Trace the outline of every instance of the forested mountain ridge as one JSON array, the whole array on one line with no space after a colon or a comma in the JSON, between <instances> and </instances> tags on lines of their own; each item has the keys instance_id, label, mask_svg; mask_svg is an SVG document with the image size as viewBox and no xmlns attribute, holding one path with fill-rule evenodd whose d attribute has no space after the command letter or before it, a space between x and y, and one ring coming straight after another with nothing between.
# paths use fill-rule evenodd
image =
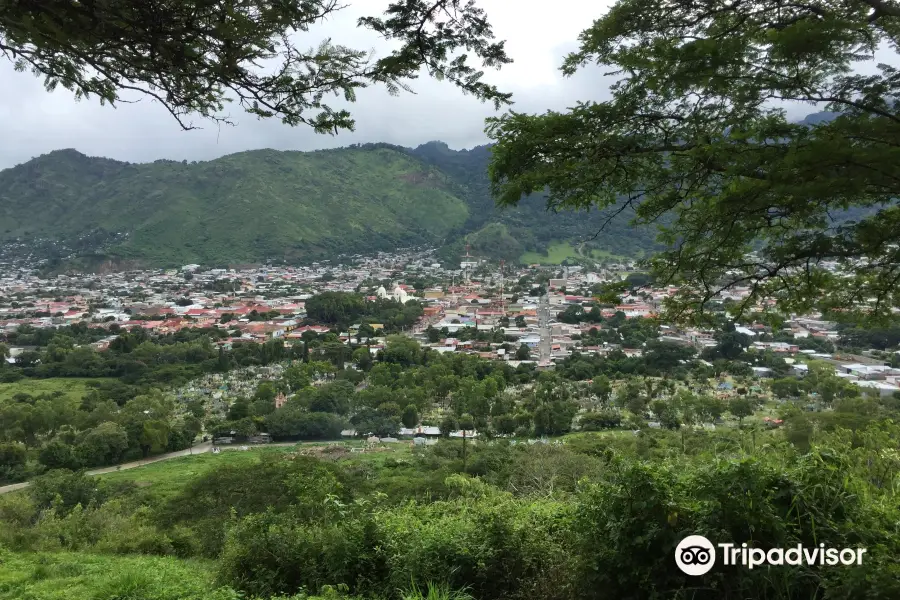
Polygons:
<instances>
[{"instance_id":1,"label":"forested mountain ridge","mask_svg":"<svg viewBox=\"0 0 900 600\"><path fill-rule=\"evenodd\" d=\"M526 250L537 250L554 240L573 240L590 232L582 218L566 214L547 219L542 198L533 198L511 211L495 210L485 177L490 151L485 145L468 151L454 151L438 141L413 149L377 144L311 152L248 151L205 162L169 161L135 164L88 156L71 149L55 151L0 172L0 241L18 239L53 255L53 247L40 241L62 242L56 260L77 256L94 263L111 260L154 266L172 266L192 262L221 265L269 260L294 262L342 253L367 252L423 244L459 246L466 235L494 225L473 238L489 241L476 246L484 255L514 259Z\"/></svg>"},{"instance_id":2,"label":"forested mountain ridge","mask_svg":"<svg viewBox=\"0 0 900 600\"><path fill-rule=\"evenodd\" d=\"M102 250L104 256L138 260L157 267L195 262L214 264L268 260L296 260L341 252L364 251L440 241L469 217L467 204L447 190L453 186L443 174L402 153L389 150L340 149L304 153L263 150L238 153L207 162L195 163L164 161L138 165L85 156L73 150L56 151L0 173L0 239L55 239L67 242L98 231L119 235Z\"/></svg>"},{"instance_id":3,"label":"forested mountain ridge","mask_svg":"<svg viewBox=\"0 0 900 600\"><path fill-rule=\"evenodd\" d=\"M411 154L440 169L466 188L469 193L469 203L473 208L466 226L471 233L469 240L476 251L509 259L517 257L524 251L536 251L542 255L553 241L567 241L579 246L587 253L592 250L627 256L637 256L655 247L655 230L649 227L633 227L630 223L634 211L626 211L612 219L613 210L584 212L566 211L548 211L544 194L538 194L525 198L515 207L497 208L491 195L487 170L491 155L490 145L478 146L470 150L453 151L443 142L433 141L411 150Z\"/></svg>"},{"instance_id":4,"label":"forested mountain ridge","mask_svg":"<svg viewBox=\"0 0 900 600\"><path fill-rule=\"evenodd\" d=\"M216 265L269 261L297 262L348 253L362 253L424 244L442 247L442 258L454 263L468 240L477 255L516 261L526 250L543 254L553 242L569 242L584 254L637 256L655 247L655 229L648 227L632 228L628 210L606 224L610 212L548 211L544 195L528 196L514 208L497 209L491 196L487 170L491 155L490 145L477 146L469 150L454 150L438 140L411 149L382 143L308 152L264 150L242 152L203 162L159 160L152 163L136 164L85 155L73 149L55 151L0 172L0 243L15 240L55 262L95 265L109 261L138 266L173 266L193 262ZM833 118L833 113L815 113L804 120L812 124Z\"/></svg>"}]
</instances>

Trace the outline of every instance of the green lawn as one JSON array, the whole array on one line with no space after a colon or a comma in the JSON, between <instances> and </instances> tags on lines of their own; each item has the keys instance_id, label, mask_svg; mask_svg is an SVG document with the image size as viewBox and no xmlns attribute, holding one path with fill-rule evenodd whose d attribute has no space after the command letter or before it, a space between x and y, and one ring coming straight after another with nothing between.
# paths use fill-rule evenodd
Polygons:
<instances>
[{"instance_id":1,"label":"green lawn","mask_svg":"<svg viewBox=\"0 0 900 600\"><path fill-rule=\"evenodd\" d=\"M104 556L81 553L14 553L0 551L0 600L224 600L236 597L216 587L212 562L164 557L138 556Z\"/></svg>"},{"instance_id":2,"label":"green lawn","mask_svg":"<svg viewBox=\"0 0 900 600\"><path fill-rule=\"evenodd\" d=\"M177 494L190 480L203 474L217 465L228 464L241 464L258 461L262 452L285 451L289 448L274 448L265 450L241 451L228 450L218 454L207 452L158 462L139 467L97 476L105 480L114 481L132 481L142 487L148 487L155 497L168 497Z\"/></svg>"},{"instance_id":3,"label":"green lawn","mask_svg":"<svg viewBox=\"0 0 900 600\"><path fill-rule=\"evenodd\" d=\"M10 399L17 393L25 393L35 396L45 393L59 391L75 399L79 400L91 390L89 383L102 380L81 378L50 378L48 379L24 379L17 382L0 384L0 403Z\"/></svg>"},{"instance_id":4,"label":"green lawn","mask_svg":"<svg viewBox=\"0 0 900 600\"><path fill-rule=\"evenodd\" d=\"M172 497L184 488L190 480L202 475L216 466L226 464L245 464L259 461L262 454L295 452L299 449L325 445L321 442L307 442L296 446L260 447L247 451L227 449L216 455L208 451L192 455L158 462L118 472L114 472L98 476L109 481L131 481L142 487L147 488L155 497ZM389 457L398 458L410 453L409 445L403 442L389 446L390 450L377 452L348 454L340 461L366 462L373 463L377 468ZM347 445L362 446L363 441L346 442Z\"/></svg>"},{"instance_id":5,"label":"green lawn","mask_svg":"<svg viewBox=\"0 0 900 600\"><path fill-rule=\"evenodd\" d=\"M535 252L526 252L520 256L520 262L526 264L560 264L565 260L569 258L586 258L580 254L577 247L568 242L559 242L549 245L547 255L542 255ZM596 260L609 259L620 259L625 258L607 251L595 249L591 251L590 257Z\"/></svg>"},{"instance_id":6,"label":"green lawn","mask_svg":"<svg viewBox=\"0 0 900 600\"><path fill-rule=\"evenodd\" d=\"M541 255L535 252L525 252L520 258L520 262L528 264L538 263L545 264L559 264L568 258L575 258L579 256L575 248L569 242L553 244L549 246L547 255Z\"/></svg>"}]
</instances>

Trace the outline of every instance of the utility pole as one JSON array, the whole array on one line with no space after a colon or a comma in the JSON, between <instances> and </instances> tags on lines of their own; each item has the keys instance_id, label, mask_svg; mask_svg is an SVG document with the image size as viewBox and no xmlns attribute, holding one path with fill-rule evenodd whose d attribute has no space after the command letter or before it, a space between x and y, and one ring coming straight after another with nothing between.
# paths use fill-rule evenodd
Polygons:
<instances>
[{"instance_id":1,"label":"utility pole","mask_svg":"<svg viewBox=\"0 0 900 600\"><path fill-rule=\"evenodd\" d=\"M505 316L505 299L503 294L504 282L503 268L506 260L500 259L500 303L502 315L500 316Z\"/></svg>"},{"instance_id":2,"label":"utility pole","mask_svg":"<svg viewBox=\"0 0 900 600\"><path fill-rule=\"evenodd\" d=\"M463 427L462 431L463 437L463 473L465 474L467 470L467 454L466 435L466 431Z\"/></svg>"}]
</instances>

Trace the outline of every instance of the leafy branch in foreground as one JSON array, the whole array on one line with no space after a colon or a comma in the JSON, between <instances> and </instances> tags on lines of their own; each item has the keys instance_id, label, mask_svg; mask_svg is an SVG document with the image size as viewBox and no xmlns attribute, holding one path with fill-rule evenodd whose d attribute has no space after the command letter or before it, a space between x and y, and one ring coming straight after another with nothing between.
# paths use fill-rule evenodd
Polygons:
<instances>
[{"instance_id":1,"label":"leafy branch in foreground","mask_svg":"<svg viewBox=\"0 0 900 600\"><path fill-rule=\"evenodd\" d=\"M416 78L422 66L433 76L449 80L464 91L498 106L509 103L509 95L480 80L483 73L469 64L467 55L454 55L463 48L477 56L485 67L499 67L510 61L501 42L496 42L483 10L471 0L399 0L389 5L384 17L362 17L357 24L401 43L399 48L378 60L369 53L325 40L307 50L296 45L296 38L344 7L335 0L159 0L136 2L125 0L22 0L0 3L0 53L13 62L16 69L43 77L48 91L60 85L74 92L77 99L98 96L102 103L128 102L122 95L131 92L146 95L161 103L185 130L195 128L185 118L193 114L222 123L232 123L222 112L227 102L237 101L244 110L260 117L277 117L290 126L305 124L322 133L354 128L354 122L348 110L334 108L324 100L329 94L353 102L359 89L382 83L393 94L410 89L407 82Z\"/></svg>"},{"instance_id":2,"label":"leafy branch in foreground","mask_svg":"<svg viewBox=\"0 0 900 600\"><path fill-rule=\"evenodd\" d=\"M567 57L562 70L568 76L591 63L607 67L620 78L607 102L583 102L568 111L531 116L514 112L489 121L488 134L497 141L490 170L493 191L500 204L513 205L524 195L548 190L550 207L575 209L602 208L621 202L637 211L636 223L658 225L668 249L648 260L656 276L665 282L680 282L683 289L666 305L670 317L704 322L710 301L729 288L747 288L749 296L735 306L739 313L758 306L764 298L775 299L777 313L820 311L856 318L887 319L900 304L900 210L894 200L900 196L900 70L882 63L861 74L853 68L860 61L874 61L875 50L896 52L900 23L900 7L894 2L868 0L791 2L782 0L622 0L581 35L579 51ZM817 123L789 123L782 102L801 102L839 113Z\"/></svg>"}]
</instances>

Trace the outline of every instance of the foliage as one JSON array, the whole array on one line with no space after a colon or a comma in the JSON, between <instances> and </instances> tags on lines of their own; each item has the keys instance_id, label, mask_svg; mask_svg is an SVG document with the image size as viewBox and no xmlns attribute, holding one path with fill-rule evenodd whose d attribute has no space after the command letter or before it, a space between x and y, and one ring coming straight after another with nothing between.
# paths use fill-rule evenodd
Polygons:
<instances>
[{"instance_id":1,"label":"foliage","mask_svg":"<svg viewBox=\"0 0 900 600\"><path fill-rule=\"evenodd\" d=\"M520 208L499 211L492 202L487 181L488 147L431 156L424 147L408 149L381 143L310 153L265 151L243 152L200 164L161 160L151 164L129 164L113 160L87 157L73 150L56 151L0 173L6 211L0 239L26 236L35 240L33 251L49 259L48 271L76 265L89 270L108 258L156 266L179 266L189 262L220 266L251 261L271 260L291 262L353 252L368 252L454 240L440 251L441 262L458 264L467 232L478 256L509 259L515 251L542 249L561 240L577 240L582 253L593 256L592 252L638 255L654 244L647 230L633 230L623 223L592 241L604 218L560 213L548 219L541 201L524 201ZM142 198L140 215L123 210ZM283 218L266 220L265 214L278 214ZM465 160L465 169L454 166L457 160ZM53 244L38 244L37 240L53 240ZM70 253L82 257L73 263Z\"/></svg>"},{"instance_id":2,"label":"foliage","mask_svg":"<svg viewBox=\"0 0 900 600\"><path fill-rule=\"evenodd\" d=\"M24 236L70 242L89 232L105 231L113 237L85 252L88 258L98 255L162 266L176 266L192 262L218 266L261 260L292 261L352 252L383 250L438 241L465 221L469 211L466 202L453 194L446 176L405 153L387 149L349 148L306 153L265 150L234 154L208 162L188 164L172 161L138 164L91 158L72 150L56 151L0 173L5 209L3 238ZM134 206L136 197L142 199L139 216L123 207ZM54 190L50 195L39 190L42 180ZM129 232L119 238L111 232Z\"/></svg>"},{"instance_id":3,"label":"foliage","mask_svg":"<svg viewBox=\"0 0 900 600\"><path fill-rule=\"evenodd\" d=\"M340 6L327 0L296 3L268 3L255 0L233 0L215 5L193 2L137 9L131 3L118 1L97 5L65 4L56 8L53 24L39 17L39 9L26 4L5 13L0 24L0 51L21 71L28 70L43 78L49 91L61 84L79 99L94 96L113 105L137 91L159 101L184 128L193 128L183 119L191 114L231 124L223 112L226 103L236 100L243 110L259 117L276 117L288 125L306 124L321 133L353 128L354 122L348 110L335 108L324 101L328 94L353 102L359 89L380 83L391 93L409 89L407 81L417 78L422 66L434 77L449 80L462 90L499 105L509 102L509 95L480 80L483 74L454 52L461 47L476 55L485 66L498 67L511 61L494 37L482 9L456 0L388 4L385 17L362 17L357 25L401 43L392 53L376 60L367 52L325 40L312 49L296 47L292 32L308 32L311 27L328 19ZM261 64L275 62L274 70L260 70Z\"/></svg>"},{"instance_id":4,"label":"foliage","mask_svg":"<svg viewBox=\"0 0 900 600\"><path fill-rule=\"evenodd\" d=\"M156 497L137 487L111 487L72 506L41 500L83 487L76 479L47 480L38 496L13 494L0 497L0 543L13 550L12 564L31 559L21 551L79 551L84 558L92 553L215 556L220 581L248 594L340 595L340 590L367 598L415 597L436 581L435 592L457 590L485 600L544 598L551 600L685 597L897 597L897 480L900 464L893 449L900 438L896 423L874 421L857 431L818 432L800 449L778 430L751 435L739 430L695 433L652 431L638 435L576 434L563 446L469 442L466 476L460 441L441 442L433 448L378 456L352 455L342 459L319 459L272 451L258 461L235 451L235 461L220 462L192 479L183 480L178 494ZM863 565L851 568L808 566L715 570L699 580L682 575L671 559L676 543L688 533L765 548L794 546L867 547ZM188 459L184 460L171 476L184 472ZM206 463L208 455L189 459Z\"/></svg>"},{"instance_id":5,"label":"foliage","mask_svg":"<svg viewBox=\"0 0 900 600\"><path fill-rule=\"evenodd\" d=\"M185 561L170 557L138 556L109 556L78 553L53 553L19 554L7 553L0 562L0 600L16 600L27 598L34 600L66 600L70 598L92 598L98 600L113 600L127 598L131 600L238 600L239 596L232 589L216 586L211 563L197 560Z\"/></svg>"},{"instance_id":6,"label":"foliage","mask_svg":"<svg viewBox=\"0 0 900 600\"><path fill-rule=\"evenodd\" d=\"M898 273L897 138L899 130L896 68L886 59L863 75L853 70L858 61L874 62L876 49L891 46L900 12L892 3L864 0L841 3L789 4L765 0L748 5L724 2L621 0L580 35L580 49L567 57L561 70L568 76L589 65L599 65L618 75L610 100L581 102L566 112L551 111L533 116L513 112L488 123L489 136L496 141L490 170L493 191L501 205L516 205L523 195L549 193L548 205L555 209L635 207L638 223L662 225L665 250L650 261L661 282L679 282L680 292L666 304L671 316L706 320L708 303L719 291L734 286L748 286L751 294L732 308L739 315L762 298L777 298L777 310L785 314L836 309L835 315L882 319L900 304L896 284ZM784 109L770 99L817 103L832 113L789 124ZM828 261L838 264L848 276L828 270Z\"/></svg>"}]
</instances>

